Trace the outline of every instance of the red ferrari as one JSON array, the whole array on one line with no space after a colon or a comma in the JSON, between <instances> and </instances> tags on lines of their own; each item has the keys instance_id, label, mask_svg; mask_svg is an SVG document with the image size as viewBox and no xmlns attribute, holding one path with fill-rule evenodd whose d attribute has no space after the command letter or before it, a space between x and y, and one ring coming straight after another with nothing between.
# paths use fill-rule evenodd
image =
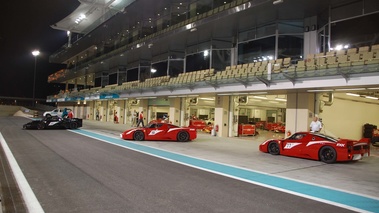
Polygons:
<instances>
[{"instance_id":1,"label":"red ferrari","mask_svg":"<svg viewBox=\"0 0 379 213\"><path fill-rule=\"evenodd\" d=\"M332 137L318 133L304 132L298 132L285 139L272 139L264 141L259 147L260 151L274 155L280 155L319 160L326 163L333 163L337 161L354 161L359 160L370 155L370 144L368 139L361 139L360 141L345 139L336 139Z\"/></svg>"},{"instance_id":2,"label":"red ferrari","mask_svg":"<svg viewBox=\"0 0 379 213\"><path fill-rule=\"evenodd\" d=\"M139 127L128 130L119 135L121 138L127 140L132 140L141 141L145 140L160 141L175 141L184 142L191 141L197 138L197 133L195 128L180 127L166 123L159 123L155 122L143 127Z\"/></svg>"}]
</instances>

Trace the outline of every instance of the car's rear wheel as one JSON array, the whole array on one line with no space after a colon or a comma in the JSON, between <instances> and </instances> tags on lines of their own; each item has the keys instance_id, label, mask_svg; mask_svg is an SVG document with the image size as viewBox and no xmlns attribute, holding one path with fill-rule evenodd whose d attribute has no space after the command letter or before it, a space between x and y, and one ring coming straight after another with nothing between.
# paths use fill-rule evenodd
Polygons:
<instances>
[{"instance_id":1,"label":"car's rear wheel","mask_svg":"<svg viewBox=\"0 0 379 213\"><path fill-rule=\"evenodd\" d=\"M43 124L42 122L37 124L37 129L41 130L45 128L44 122Z\"/></svg>"},{"instance_id":2,"label":"car's rear wheel","mask_svg":"<svg viewBox=\"0 0 379 213\"><path fill-rule=\"evenodd\" d=\"M50 114L46 114L45 118L46 117L51 117L51 115Z\"/></svg>"},{"instance_id":3,"label":"car's rear wheel","mask_svg":"<svg viewBox=\"0 0 379 213\"><path fill-rule=\"evenodd\" d=\"M320 149L319 156L320 161L327 163L332 163L336 162L337 154L334 148L333 148L329 146L325 146Z\"/></svg>"},{"instance_id":4,"label":"car's rear wheel","mask_svg":"<svg viewBox=\"0 0 379 213\"><path fill-rule=\"evenodd\" d=\"M70 129L77 129L78 127L77 123L75 122L71 122L70 125Z\"/></svg>"},{"instance_id":5,"label":"car's rear wheel","mask_svg":"<svg viewBox=\"0 0 379 213\"><path fill-rule=\"evenodd\" d=\"M273 141L269 143L268 146L268 152L273 155L279 155L280 153L279 144L275 141Z\"/></svg>"},{"instance_id":6,"label":"car's rear wheel","mask_svg":"<svg viewBox=\"0 0 379 213\"><path fill-rule=\"evenodd\" d=\"M185 142L189 141L190 137L188 132L184 131L180 131L177 135L177 140L180 142Z\"/></svg>"},{"instance_id":7,"label":"car's rear wheel","mask_svg":"<svg viewBox=\"0 0 379 213\"><path fill-rule=\"evenodd\" d=\"M134 140L139 141L143 141L144 139L144 133L141 131L136 131L133 135Z\"/></svg>"}]
</instances>

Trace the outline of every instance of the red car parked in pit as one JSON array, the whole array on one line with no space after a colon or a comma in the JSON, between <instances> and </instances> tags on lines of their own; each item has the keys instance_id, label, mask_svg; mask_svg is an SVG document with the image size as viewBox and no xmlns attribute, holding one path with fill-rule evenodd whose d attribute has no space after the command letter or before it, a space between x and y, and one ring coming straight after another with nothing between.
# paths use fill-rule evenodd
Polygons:
<instances>
[{"instance_id":1,"label":"red car parked in pit","mask_svg":"<svg viewBox=\"0 0 379 213\"><path fill-rule=\"evenodd\" d=\"M191 141L197 138L197 134L196 129L192 128L182 127L178 127L178 126L166 123L155 122L148 125L144 127L139 127L128 130L119 135L121 138L127 140L134 140L141 141L145 140L160 141L175 141L184 142Z\"/></svg>"},{"instance_id":2,"label":"red car parked in pit","mask_svg":"<svg viewBox=\"0 0 379 213\"><path fill-rule=\"evenodd\" d=\"M318 133L304 132L298 132L285 139L272 139L264 141L259 147L260 151L274 155L280 155L319 160L326 163L333 163L337 161L354 161L359 160L370 155L370 144L368 139L361 139L360 141L345 139L336 139L332 137Z\"/></svg>"}]
</instances>

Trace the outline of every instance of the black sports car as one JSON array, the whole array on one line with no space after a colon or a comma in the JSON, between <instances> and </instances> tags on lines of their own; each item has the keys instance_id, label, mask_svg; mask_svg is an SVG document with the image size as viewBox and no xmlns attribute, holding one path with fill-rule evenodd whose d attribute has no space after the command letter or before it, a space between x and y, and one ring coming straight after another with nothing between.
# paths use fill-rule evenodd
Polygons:
<instances>
[{"instance_id":1,"label":"black sports car","mask_svg":"<svg viewBox=\"0 0 379 213\"><path fill-rule=\"evenodd\" d=\"M69 119L71 118L63 118L56 116L52 116L50 117L44 117L43 119L39 120L34 120L30 122L23 125L23 129L76 129L80 127L82 127L82 119L75 118Z\"/></svg>"}]
</instances>

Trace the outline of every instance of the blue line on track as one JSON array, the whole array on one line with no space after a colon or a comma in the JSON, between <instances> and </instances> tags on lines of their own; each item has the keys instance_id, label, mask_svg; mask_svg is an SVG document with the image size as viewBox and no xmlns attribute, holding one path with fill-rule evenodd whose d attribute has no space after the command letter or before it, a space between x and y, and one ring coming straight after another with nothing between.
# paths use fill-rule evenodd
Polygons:
<instances>
[{"instance_id":1,"label":"blue line on track","mask_svg":"<svg viewBox=\"0 0 379 213\"><path fill-rule=\"evenodd\" d=\"M113 144L147 153L164 158L165 158L185 164L233 177L250 182L253 182L265 185L302 195L308 197L312 197L319 200L330 201L331 203L340 204L343 206L355 208L355 210L361 210L369 212L379 212L379 200L377 199L363 196L315 185L299 182L293 180L282 178L231 166L204 160L179 154L166 151L122 140L110 137L84 130L74 130L74 132L108 142Z\"/></svg>"}]
</instances>

